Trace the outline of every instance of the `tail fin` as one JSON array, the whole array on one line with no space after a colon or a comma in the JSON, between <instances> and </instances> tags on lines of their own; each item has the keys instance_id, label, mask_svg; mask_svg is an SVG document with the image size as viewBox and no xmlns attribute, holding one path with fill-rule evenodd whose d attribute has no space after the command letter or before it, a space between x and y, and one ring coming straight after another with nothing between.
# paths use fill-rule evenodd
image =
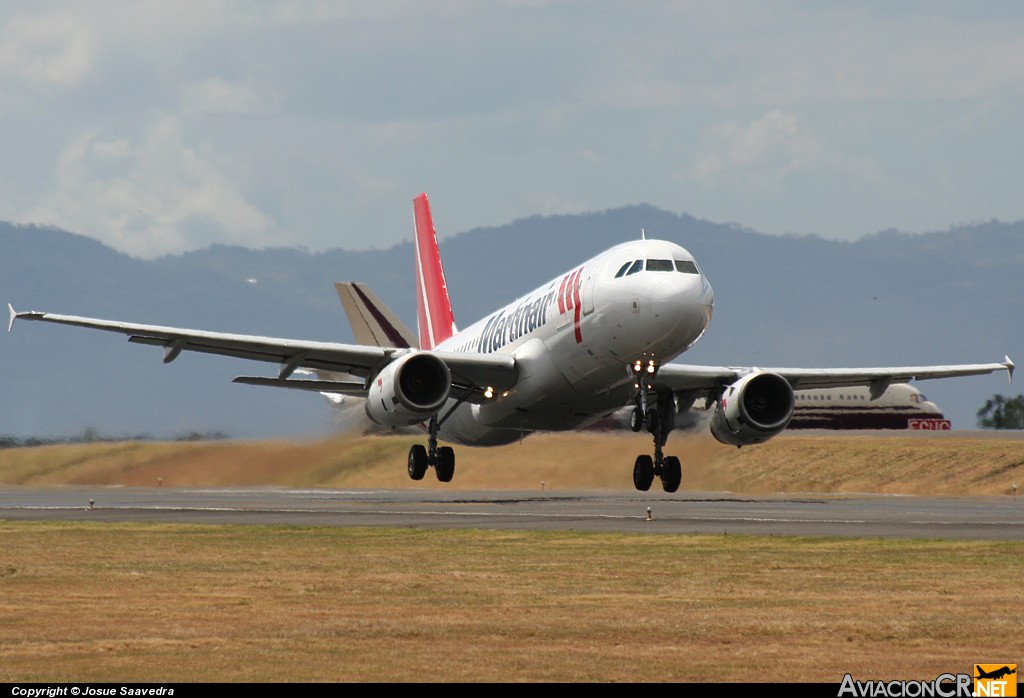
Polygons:
<instances>
[{"instance_id":1,"label":"tail fin","mask_svg":"<svg viewBox=\"0 0 1024 698\"><path fill-rule=\"evenodd\" d=\"M376 295L365 283L340 282L335 285L352 329L356 342L363 345L403 348L417 348L415 336L406 326Z\"/></svg>"},{"instance_id":2,"label":"tail fin","mask_svg":"<svg viewBox=\"0 0 1024 698\"><path fill-rule=\"evenodd\" d=\"M456 331L453 314L448 293L427 195L424 193L414 198L416 268L417 276L417 295L419 346L423 349L430 349L454 335Z\"/></svg>"}]
</instances>

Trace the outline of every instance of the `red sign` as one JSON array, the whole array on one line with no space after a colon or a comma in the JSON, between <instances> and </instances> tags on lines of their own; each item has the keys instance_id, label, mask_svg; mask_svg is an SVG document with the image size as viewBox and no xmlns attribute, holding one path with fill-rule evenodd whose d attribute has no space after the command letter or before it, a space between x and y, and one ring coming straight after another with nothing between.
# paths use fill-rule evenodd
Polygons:
<instances>
[{"instance_id":1,"label":"red sign","mask_svg":"<svg viewBox=\"0 0 1024 698\"><path fill-rule=\"evenodd\" d=\"M908 419L908 429L915 430L951 430L951 421L947 419Z\"/></svg>"}]
</instances>

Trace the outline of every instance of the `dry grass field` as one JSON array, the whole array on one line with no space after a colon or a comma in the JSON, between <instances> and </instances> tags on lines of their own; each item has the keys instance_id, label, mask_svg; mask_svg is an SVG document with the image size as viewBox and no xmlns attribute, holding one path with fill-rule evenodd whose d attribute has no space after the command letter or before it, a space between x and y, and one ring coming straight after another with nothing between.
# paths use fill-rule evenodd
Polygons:
<instances>
[{"instance_id":1,"label":"dry grass field","mask_svg":"<svg viewBox=\"0 0 1024 698\"><path fill-rule=\"evenodd\" d=\"M847 671L859 679L932 678L943 672L968 673L975 662L1019 662L1024 622L1019 612L1024 543L863 540L380 529L16 523L0 523L4 546L0 579L0 681L216 681L483 682L840 681Z\"/></svg>"},{"instance_id":2,"label":"dry grass field","mask_svg":"<svg viewBox=\"0 0 1024 698\"><path fill-rule=\"evenodd\" d=\"M649 439L637 434L578 433L536 435L514 445L488 449L459 448L455 482L439 485L430 473L421 483L408 480L404 465L408 449L417 437L345 436L310 442L277 441L181 443L119 442L0 450L0 484L31 485L80 484L139 486L288 486L292 487L498 489L632 489L632 464L637 454L650 449ZM1024 439L1021 434L903 434L785 434L763 445L739 449L722 445L706 435L673 434L667 452L680 455L683 463L683 489L743 492L754 494L781 492L861 492L942 495L1011 495L1014 482L1024 490Z\"/></svg>"},{"instance_id":3,"label":"dry grass field","mask_svg":"<svg viewBox=\"0 0 1024 698\"><path fill-rule=\"evenodd\" d=\"M76 523L0 523L0 681L217 681L484 682L840 681L846 671L858 679L931 679L941 672L970 672L973 662L1021 662L1023 543L470 531ZM1016 481L1024 487L1024 440L950 435L786 435L761 446L737 451L700 437L674 436L671 446L684 460L684 488L746 492L813 491L1007 496ZM71 484L192 486L440 487L432 479L410 484L403 465L410 438L341 437L317 442L112 443L0 451L0 484L33 486ZM578 434L569 436L538 436L502 449L460 449L456 488L631 489L630 465L647 441L636 435Z\"/></svg>"}]
</instances>

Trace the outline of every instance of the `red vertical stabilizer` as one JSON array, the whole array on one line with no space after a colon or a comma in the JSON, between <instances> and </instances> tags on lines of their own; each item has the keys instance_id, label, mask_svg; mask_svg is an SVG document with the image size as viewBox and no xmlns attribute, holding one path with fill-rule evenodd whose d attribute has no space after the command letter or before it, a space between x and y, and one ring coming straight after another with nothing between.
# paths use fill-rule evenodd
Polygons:
<instances>
[{"instance_id":1,"label":"red vertical stabilizer","mask_svg":"<svg viewBox=\"0 0 1024 698\"><path fill-rule=\"evenodd\" d=\"M452 336L456 331L453 314L448 293L427 194L423 193L414 199L416 268L417 276L417 298L419 345L421 349L429 349Z\"/></svg>"}]
</instances>

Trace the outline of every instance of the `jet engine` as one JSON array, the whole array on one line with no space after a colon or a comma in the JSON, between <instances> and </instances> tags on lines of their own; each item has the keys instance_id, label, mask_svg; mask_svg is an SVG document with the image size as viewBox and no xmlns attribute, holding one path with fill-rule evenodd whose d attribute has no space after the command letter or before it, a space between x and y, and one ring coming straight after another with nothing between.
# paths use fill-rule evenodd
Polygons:
<instances>
[{"instance_id":1,"label":"jet engine","mask_svg":"<svg viewBox=\"0 0 1024 698\"><path fill-rule=\"evenodd\" d=\"M763 372L756 372L745 376L726 388L719 400L710 427L712 435L721 443L738 446L749 445L763 442L779 434L789 424L795 404L793 389L786 379L776 374Z\"/></svg>"},{"instance_id":2,"label":"jet engine","mask_svg":"<svg viewBox=\"0 0 1024 698\"><path fill-rule=\"evenodd\" d=\"M365 412L374 422L387 426L406 426L418 424L437 412L443 406L449 395L451 387L451 374L445 362L433 354L422 352L414 352L402 356L385 367L372 382L365 403Z\"/></svg>"}]
</instances>

